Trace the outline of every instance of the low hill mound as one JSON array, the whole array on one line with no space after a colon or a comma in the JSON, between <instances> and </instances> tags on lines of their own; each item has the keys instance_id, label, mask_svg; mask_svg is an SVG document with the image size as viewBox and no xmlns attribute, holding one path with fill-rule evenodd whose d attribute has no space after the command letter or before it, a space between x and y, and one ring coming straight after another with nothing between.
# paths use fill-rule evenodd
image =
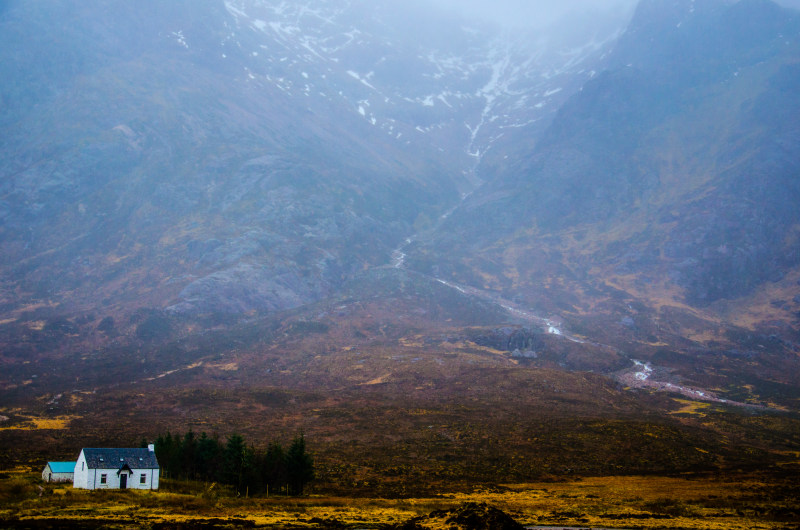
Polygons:
<instances>
[{"instance_id":1,"label":"low hill mound","mask_svg":"<svg viewBox=\"0 0 800 530\"><path fill-rule=\"evenodd\" d=\"M524 527L503 511L484 503L469 502L448 510L435 511L426 516L417 517L390 528L397 530L436 530L440 529L455 530L522 530Z\"/></svg>"}]
</instances>

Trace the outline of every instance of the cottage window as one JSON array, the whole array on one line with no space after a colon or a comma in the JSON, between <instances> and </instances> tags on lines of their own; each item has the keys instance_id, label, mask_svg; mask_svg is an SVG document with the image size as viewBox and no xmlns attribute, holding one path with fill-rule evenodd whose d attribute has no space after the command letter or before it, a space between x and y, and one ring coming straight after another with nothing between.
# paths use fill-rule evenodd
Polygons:
<instances>
[{"instance_id":1,"label":"cottage window","mask_svg":"<svg viewBox=\"0 0 800 530\"><path fill-rule=\"evenodd\" d=\"M85 462L82 462L81 469L83 471L85 467Z\"/></svg>"},{"instance_id":2,"label":"cottage window","mask_svg":"<svg viewBox=\"0 0 800 530\"><path fill-rule=\"evenodd\" d=\"M107 474L101 474L100 481L101 484L106 484L107 482Z\"/></svg>"},{"instance_id":3,"label":"cottage window","mask_svg":"<svg viewBox=\"0 0 800 530\"><path fill-rule=\"evenodd\" d=\"M146 474L142 473L141 475L140 473L140 484L146 484Z\"/></svg>"}]
</instances>

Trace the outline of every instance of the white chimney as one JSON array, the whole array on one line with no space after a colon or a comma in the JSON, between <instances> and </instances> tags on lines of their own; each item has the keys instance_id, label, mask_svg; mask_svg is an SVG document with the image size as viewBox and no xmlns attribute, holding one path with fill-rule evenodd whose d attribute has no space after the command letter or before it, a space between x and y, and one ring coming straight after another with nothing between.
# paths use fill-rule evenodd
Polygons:
<instances>
[{"instance_id":1,"label":"white chimney","mask_svg":"<svg viewBox=\"0 0 800 530\"><path fill-rule=\"evenodd\" d=\"M147 445L149 446L147 447L150 452L154 452L154 444L151 443Z\"/></svg>"}]
</instances>

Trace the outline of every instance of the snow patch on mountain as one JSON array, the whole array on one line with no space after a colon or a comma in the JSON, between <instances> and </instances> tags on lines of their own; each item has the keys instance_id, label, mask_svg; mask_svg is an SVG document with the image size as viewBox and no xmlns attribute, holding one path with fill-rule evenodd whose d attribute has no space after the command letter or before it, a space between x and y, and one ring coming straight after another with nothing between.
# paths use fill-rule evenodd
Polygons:
<instances>
[{"instance_id":1,"label":"snow patch on mountain","mask_svg":"<svg viewBox=\"0 0 800 530\"><path fill-rule=\"evenodd\" d=\"M503 134L503 129L524 127L543 128L558 106L597 71L599 61L620 30L593 34L577 42L503 31L488 27L456 25L442 30L448 37L420 33L392 15L391 8L368 3L309 0L295 3L276 0L226 0L224 4L238 29L231 34L246 33L223 41L221 52L230 58L230 49L252 47L245 60L248 79L265 80L283 92L292 95L295 87L302 87L299 94L310 100L319 99L315 104L354 110L355 116L381 128L390 138L408 143L407 134L413 131L428 138L418 139L450 153L461 153L465 171L474 166ZM368 107L362 103L369 93L376 101Z\"/></svg>"}]
</instances>

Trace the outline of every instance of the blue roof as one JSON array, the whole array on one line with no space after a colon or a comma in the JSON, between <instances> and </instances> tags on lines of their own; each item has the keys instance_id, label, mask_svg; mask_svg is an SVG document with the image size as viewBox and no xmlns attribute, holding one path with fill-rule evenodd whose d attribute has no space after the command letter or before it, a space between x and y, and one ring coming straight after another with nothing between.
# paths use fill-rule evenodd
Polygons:
<instances>
[{"instance_id":1,"label":"blue roof","mask_svg":"<svg viewBox=\"0 0 800 530\"><path fill-rule=\"evenodd\" d=\"M48 462L49 467L53 473L73 473L75 468L76 462L72 461L73 462Z\"/></svg>"}]
</instances>

